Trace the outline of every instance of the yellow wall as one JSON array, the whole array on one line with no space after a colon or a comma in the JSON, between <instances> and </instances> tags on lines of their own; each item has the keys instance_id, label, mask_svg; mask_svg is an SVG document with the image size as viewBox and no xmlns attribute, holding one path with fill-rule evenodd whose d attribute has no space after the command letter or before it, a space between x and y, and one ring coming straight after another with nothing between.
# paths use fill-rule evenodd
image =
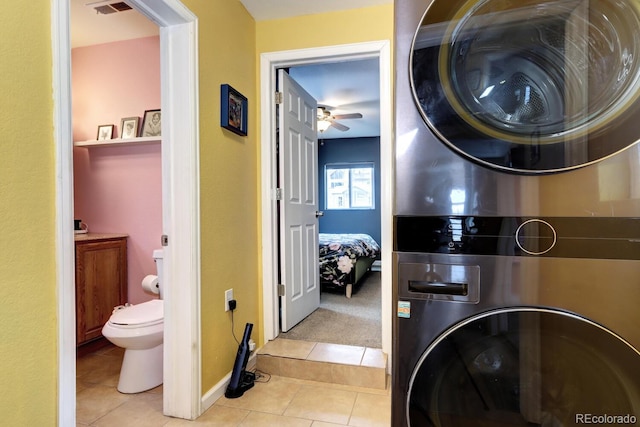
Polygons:
<instances>
[{"instance_id":1,"label":"yellow wall","mask_svg":"<svg viewBox=\"0 0 640 427\"><path fill-rule=\"evenodd\" d=\"M260 52L387 39L393 38L393 5L279 20L255 22L239 2L216 0L213 4L192 0L184 1L185 5L199 17L201 198L202 258L202 389L205 393L226 375L232 368L237 346L231 334L231 314L223 311L224 291L233 287L238 306L234 315L236 337L240 338L246 321L254 324L253 338L262 345L262 321L260 277L259 192L259 120L258 61ZM241 138L219 127L219 85L227 82L249 99L249 135ZM330 44L325 34L331 34ZM293 38L292 32L299 33Z\"/></svg>"},{"instance_id":2,"label":"yellow wall","mask_svg":"<svg viewBox=\"0 0 640 427\"><path fill-rule=\"evenodd\" d=\"M256 45L258 55L268 52L326 46L381 40L393 40L393 2L385 5L336 12L332 12L289 18L257 22L257 41Z\"/></svg>"},{"instance_id":3,"label":"yellow wall","mask_svg":"<svg viewBox=\"0 0 640 427\"><path fill-rule=\"evenodd\" d=\"M55 251L55 205L51 42L50 37L50 6L48 1L26 2L19 0L5 0L0 18L0 162L0 304L0 376L3 385L0 389L0 412L3 426L53 426L57 417L57 342Z\"/></svg>"},{"instance_id":4,"label":"yellow wall","mask_svg":"<svg viewBox=\"0 0 640 427\"><path fill-rule=\"evenodd\" d=\"M258 189L256 185L258 172L256 119L258 115L258 97L255 80L256 67L255 52L255 22L239 1L217 0L204 2L196 0L182 1L198 17L199 37L200 145L200 160L202 283L201 295L202 307L202 389L204 394L225 376L232 368L238 346L231 333L231 317L229 312L224 312L224 290L233 288L238 305L234 315L236 337L241 335L246 322L253 322L256 333L260 328L257 291L259 286L258 270L259 248L257 224L258 208ZM238 136L220 127L220 84L229 84L248 98L249 118L247 137Z\"/></svg>"}]
</instances>

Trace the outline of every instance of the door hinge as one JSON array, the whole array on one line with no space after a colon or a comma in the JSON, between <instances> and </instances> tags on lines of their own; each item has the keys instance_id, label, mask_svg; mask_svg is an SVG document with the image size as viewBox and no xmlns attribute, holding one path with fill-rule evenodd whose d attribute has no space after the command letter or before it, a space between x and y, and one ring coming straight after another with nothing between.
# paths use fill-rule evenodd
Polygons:
<instances>
[{"instance_id":1,"label":"door hinge","mask_svg":"<svg viewBox=\"0 0 640 427\"><path fill-rule=\"evenodd\" d=\"M281 92L275 92L275 104L282 104L283 102L283 93Z\"/></svg>"},{"instance_id":2,"label":"door hinge","mask_svg":"<svg viewBox=\"0 0 640 427\"><path fill-rule=\"evenodd\" d=\"M275 191L275 199L278 200L282 200L282 188L276 188Z\"/></svg>"},{"instance_id":3,"label":"door hinge","mask_svg":"<svg viewBox=\"0 0 640 427\"><path fill-rule=\"evenodd\" d=\"M285 296L285 285L283 284L278 284L278 296Z\"/></svg>"},{"instance_id":4,"label":"door hinge","mask_svg":"<svg viewBox=\"0 0 640 427\"><path fill-rule=\"evenodd\" d=\"M161 246L165 247L168 246L168 236L166 235L162 235L161 238Z\"/></svg>"}]
</instances>

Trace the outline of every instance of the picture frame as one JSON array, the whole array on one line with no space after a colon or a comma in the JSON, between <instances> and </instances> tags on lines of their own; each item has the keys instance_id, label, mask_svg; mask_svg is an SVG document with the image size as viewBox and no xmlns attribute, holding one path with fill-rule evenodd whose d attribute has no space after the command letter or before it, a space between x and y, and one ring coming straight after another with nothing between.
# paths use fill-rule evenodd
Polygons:
<instances>
[{"instance_id":1,"label":"picture frame","mask_svg":"<svg viewBox=\"0 0 640 427\"><path fill-rule=\"evenodd\" d=\"M155 109L153 110L145 110L139 136L142 137L161 137L161 109Z\"/></svg>"},{"instance_id":2,"label":"picture frame","mask_svg":"<svg viewBox=\"0 0 640 427\"><path fill-rule=\"evenodd\" d=\"M102 125L98 126L97 137L96 135L96 140L108 140L112 139L114 127L113 123L108 125Z\"/></svg>"},{"instance_id":3,"label":"picture frame","mask_svg":"<svg viewBox=\"0 0 640 427\"><path fill-rule=\"evenodd\" d=\"M248 109L248 103L247 98L228 84L221 84L221 127L242 136L247 136Z\"/></svg>"},{"instance_id":4,"label":"picture frame","mask_svg":"<svg viewBox=\"0 0 640 427\"><path fill-rule=\"evenodd\" d=\"M120 134L120 139L132 139L138 136L139 117L127 117L121 119Z\"/></svg>"}]
</instances>

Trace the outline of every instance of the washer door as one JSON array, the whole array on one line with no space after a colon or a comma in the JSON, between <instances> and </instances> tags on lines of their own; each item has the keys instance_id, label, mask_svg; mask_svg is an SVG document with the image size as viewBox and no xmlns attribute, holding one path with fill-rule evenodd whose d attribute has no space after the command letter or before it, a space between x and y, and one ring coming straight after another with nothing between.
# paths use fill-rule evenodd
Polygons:
<instances>
[{"instance_id":1,"label":"washer door","mask_svg":"<svg viewBox=\"0 0 640 427\"><path fill-rule=\"evenodd\" d=\"M634 424L640 415L640 353L623 339L599 325L578 316L560 311L528 308L513 308L493 311L476 316L453 326L431 344L419 361L411 377L407 402L407 416L410 426L557 426L596 423L601 424ZM597 418L593 417L623 417L619 418Z\"/></svg>"},{"instance_id":2,"label":"washer door","mask_svg":"<svg viewBox=\"0 0 640 427\"><path fill-rule=\"evenodd\" d=\"M427 10L414 38L410 67L412 88L421 114L431 129L455 151L487 166L510 172L529 173L548 173L577 168L609 156L635 143L640 136L638 125L640 72L640 2L636 0L557 0L433 0Z\"/></svg>"}]
</instances>

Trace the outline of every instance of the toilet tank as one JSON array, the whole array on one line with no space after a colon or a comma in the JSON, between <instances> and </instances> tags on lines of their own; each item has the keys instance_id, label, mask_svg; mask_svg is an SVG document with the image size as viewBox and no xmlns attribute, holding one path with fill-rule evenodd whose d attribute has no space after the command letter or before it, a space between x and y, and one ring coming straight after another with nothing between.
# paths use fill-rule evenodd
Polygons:
<instances>
[{"instance_id":1,"label":"toilet tank","mask_svg":"<svg viewBox=\"0 0 640 427\"><path fill-rule=\"evenodd\" d=\"M153 257L156 264L156 272L160 286L162 286L163 282L162 278L163 266L163 249L157 249L153 251Z\"/></svg>"}]
</instances>

